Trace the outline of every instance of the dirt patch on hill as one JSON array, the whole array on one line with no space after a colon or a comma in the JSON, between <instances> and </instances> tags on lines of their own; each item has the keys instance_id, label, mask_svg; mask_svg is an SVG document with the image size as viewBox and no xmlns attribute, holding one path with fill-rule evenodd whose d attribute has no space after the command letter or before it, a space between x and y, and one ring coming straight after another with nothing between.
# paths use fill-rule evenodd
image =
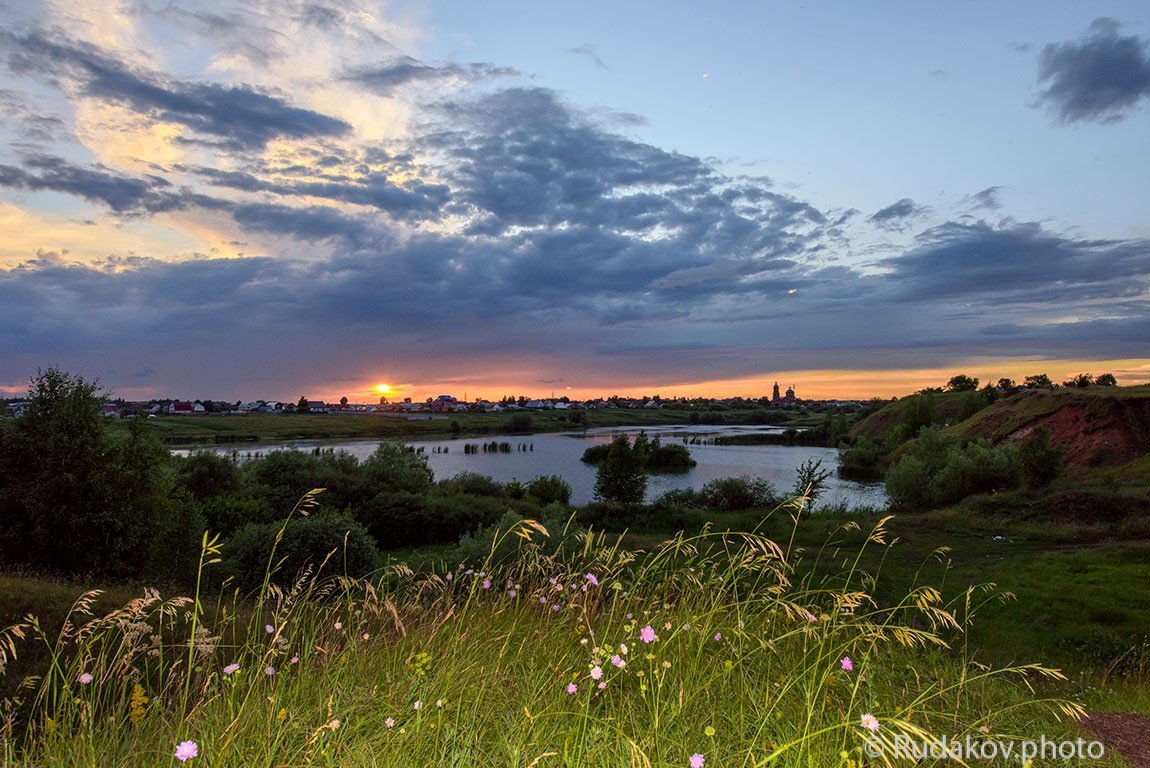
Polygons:
<instances>
[{"instance_id":1,"label":"dirt patch on hill","mask_svg":"<svg viewBox=\"0 0 1150 768\"><path fill-rule=\"evenodd\" d=\"M1066 466L1076 468L1117 464L1134 459L1146 451L1147 425L1150 421L1150 409L1141 403L1125 403L1101 400L1090 402L1072 402L1031 422L1007 436L1008 441L1017 442L1039 427L1050 429L1052 443L1065 449Z\"/></svg>"},{"instance_id":2,"label":"dirt patch on hill","mask_svg":"<svg viewBox=\"0 0 1150 768\"><path fill-rule=\"evenodd\" d=\"M1150 715L1124 712L1091 712L1081 724L1105 745L1107 753L1117 753L1123 757L1130 768L1150 768Z\"/></svg>"}]
</instances>

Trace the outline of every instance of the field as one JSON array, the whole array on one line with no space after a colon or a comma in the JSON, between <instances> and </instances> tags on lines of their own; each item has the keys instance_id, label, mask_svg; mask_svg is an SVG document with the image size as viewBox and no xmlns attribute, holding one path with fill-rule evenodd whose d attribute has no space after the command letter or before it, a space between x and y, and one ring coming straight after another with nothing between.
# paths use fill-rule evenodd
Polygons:
<instances>
[{"instance_id":1,"label":"field","mask_svg":"<svg viewBox=\"0 0 1150 768\"><path fill-rule=\"evenodd\" d=\"M282 590L267 588L247 602L163 599L151 593L122 610L42 638L54 660L43 681L23 694L31 703L29 728L0 742L4 765L144 766L184 759L211 765L653 765L862 765L891 760L897 738L1077 739L1073 718L1082 711L1057 691L1058 672L1027 663L984 668L964 645L963 632L978 617L922 583L891 602L873 599L870 578L850 563L822 574L794 567L799 548L751 534L704 534L665 541L640 558L604 535L582 536L562 548L529 524L507 534L519 543L511 559L431 574L395 567L368 581L316 582L303 578ZM867 530L848 523L842 532L867 559L882 559L890 533L881 523Z\"/></svg>"}]
</instances>

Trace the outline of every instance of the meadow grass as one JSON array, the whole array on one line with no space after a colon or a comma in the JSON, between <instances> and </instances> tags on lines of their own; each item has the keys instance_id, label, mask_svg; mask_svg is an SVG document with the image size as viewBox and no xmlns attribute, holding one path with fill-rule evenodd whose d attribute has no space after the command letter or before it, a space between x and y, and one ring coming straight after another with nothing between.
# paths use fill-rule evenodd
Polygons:
<instances>
[{"instance_id":1,"label":"meadow grass","mask_svg":"<svg viewBox=\"0 0 1150 768\"><path fill-rule=\"evenodd\" d=\"M887 549L886 518L866 531L846 520L842 535L862 543L831 577L794 569L800 551L793 540L775 541L754 532L682 534L639 554L600 533L586 532L560 546L531 520L501 534L518 543L511 560L418 573L396 564L368 579L316 579L302 572L287 587L276 586L274 558L259 594L163 598L151 589L119 610L91 617L95 592L83 595L58 633L50 635L33 619L3 631L0 649L9 658L29 641L46 647L50 663L0 710L0 760L4 766L150 766L186 763L216 766L547 766L890 765L895 737L1032 739L1071 736L1080 705L1038 694L1036 684L1062 675L1034 663L994 669L977 661L964 643L964 629L993 593L974 587L949 604L935 588L917 583L901 599L879 603L872 596L875 574L862 568L866 551ZM214 567L219 545L205 536L200 571Z\"/></svg>"}]
</instances>

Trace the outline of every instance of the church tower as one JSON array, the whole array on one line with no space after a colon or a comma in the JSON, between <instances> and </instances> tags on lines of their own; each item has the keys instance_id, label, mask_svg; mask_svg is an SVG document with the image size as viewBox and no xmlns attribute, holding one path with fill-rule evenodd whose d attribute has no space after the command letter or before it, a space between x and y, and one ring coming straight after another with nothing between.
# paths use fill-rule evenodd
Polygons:
<instances>
[{"instance_id":1,"label":"church tower","mask_svg":"<svg viewBox=\"0 0 1150 768\"><path fill-rule=\"evenodd\" d=\"M777 403L780 399L780 391L779 384L776 382L773 387L772 401Z\"/></svg>"}]
</instances>

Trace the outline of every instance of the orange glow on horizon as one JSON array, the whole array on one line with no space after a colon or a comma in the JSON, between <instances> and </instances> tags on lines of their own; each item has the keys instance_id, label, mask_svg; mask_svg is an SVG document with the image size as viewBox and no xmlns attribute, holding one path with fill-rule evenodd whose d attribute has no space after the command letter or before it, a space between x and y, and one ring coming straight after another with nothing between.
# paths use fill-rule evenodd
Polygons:
<instances>
[{"instance_id":1,"label":"orange glow on horizon","mask_svg":"<svg viewBox=\"0 0 1150 768\"><path fill-rule=\"evenodd\" d=\"M980 358L945 367L890 370L790 370L750 377L655 384L594 384L564 383L555 386L517 383L496 372L486 377L475 376L462 383L458 380L430 380L416 384L395 385L366 383L354 392L332 392L319 395L327 401L337 401L344 393L369 402L380 395L405 395L417 403L446 392L460 399L497 401L506 396L526 396L529 400L566 396L573 400L586 400L612 396L639 397L659 395L664 398L684 398L769 397L775 382L784 390L793 386L799 399L827 399L860 400L906 396L926 387L942 387L955 374L962 373L979 378L980 384L995 383L1000 378L1011 378L1020 384L1027 375L1046 373L1057 384L1083 371L1098 374L1111 371L1122 387L1150 383L1150 359L1127 359L1092 361Z\"/></svg>"}]
</instances>

